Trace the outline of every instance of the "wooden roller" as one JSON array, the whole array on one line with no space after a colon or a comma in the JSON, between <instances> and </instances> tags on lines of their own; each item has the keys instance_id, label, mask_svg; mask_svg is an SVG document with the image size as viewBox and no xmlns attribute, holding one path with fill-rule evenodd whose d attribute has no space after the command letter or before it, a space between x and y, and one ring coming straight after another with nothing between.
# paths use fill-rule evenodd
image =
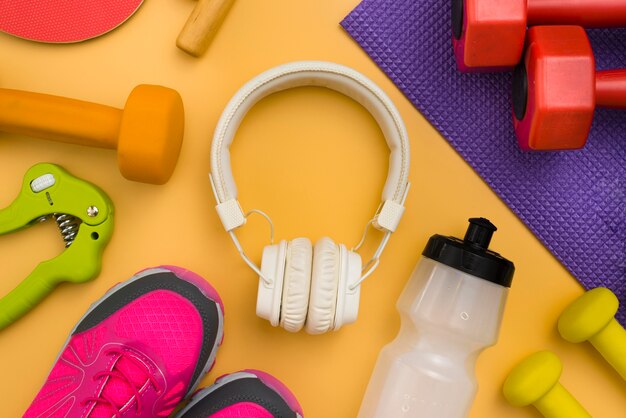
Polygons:
<instances>
[{"instance_id":1,"label":"wooden roller","mask_svg":"<svg viewBox=\"0 0 626 418\"><path fill-rule=\"evenodd\" d=\"M197 57L201 56L207 49L209 45L222 23L235 0L199 0L197 4L179 35L177 41L177 46L181 49L190 54Z\"/></svg>"}]
</instances>

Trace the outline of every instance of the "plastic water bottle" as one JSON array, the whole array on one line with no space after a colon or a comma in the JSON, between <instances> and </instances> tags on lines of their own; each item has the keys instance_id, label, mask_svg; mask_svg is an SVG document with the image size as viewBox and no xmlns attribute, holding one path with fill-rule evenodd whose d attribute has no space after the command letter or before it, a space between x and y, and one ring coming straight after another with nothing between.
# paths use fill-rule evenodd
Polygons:
<instances>
[{"instance_id":1,"label":"plastic water bottle","mask_svg":"<svg viewBox=\"0 0 626 418\"><path fill-rule=\"evenodd\" d=\"M397 304L401 317L401 327L397 338L382 349L365 394L359 413L358 418L466 418L473 401L477 387L474 370L477 357L483 349L494 344L497 340L505 303L514 271L513 263L488 249L491 238L497 228L485 218L469 219L470 224L464 239L435 235L431 237Z\"/></svg>"}]
</instances>

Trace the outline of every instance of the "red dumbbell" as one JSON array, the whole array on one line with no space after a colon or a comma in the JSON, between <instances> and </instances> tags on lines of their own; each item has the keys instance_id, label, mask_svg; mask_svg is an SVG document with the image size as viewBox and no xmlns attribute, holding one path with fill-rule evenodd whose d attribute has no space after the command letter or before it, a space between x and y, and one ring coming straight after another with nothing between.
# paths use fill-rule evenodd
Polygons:
<instances>
[{"instance_id":1,"label":"red dumbbell","mask_svg":"<svg viewBox=\"0 0 626 418\"><path fill-rule=\"evenodd\" d=\"M521 148L527 150L555 150L578 149L584 146L592 124L595 107L599 106L626 109L626 69L600 71L596 71L593 52L588 38L584 29L577 26L539 26L529 29L523 59L513 72L513 115L515 130Z\"/></svg>"},{"instance_id":2,"label":"red dumbbell","mask_svg":"<svg viewBox=\"0 0 626 418\"><path fill-rule=\"evenodd\" d=\"M586 27L626 27L626 0L452 0L452 27L454 52L459 70L466 72L477 71L491 71L514 67L521 59L527 27L538 25L576 25Z\"/></svg>"}]
</instances>

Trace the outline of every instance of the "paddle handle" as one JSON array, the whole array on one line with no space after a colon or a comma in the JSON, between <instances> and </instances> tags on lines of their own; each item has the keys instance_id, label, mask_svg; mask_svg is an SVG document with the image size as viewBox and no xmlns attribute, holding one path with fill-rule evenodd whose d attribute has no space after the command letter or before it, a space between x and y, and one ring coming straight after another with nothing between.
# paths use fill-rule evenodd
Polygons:
<instances>
[{"instance_id":1,"label":"paddle handle","mask_svg":"<svg viewBox=\"0 0 626 418\"><path fill-rule=\"evenodd\" d=\"M177 46L181 49L190 54L197 57L202 55L207 49L210 43L217 32L228 12L235 0L199 0L196 6L187 21L177 40Z\"/></svg>"}]
</instances>

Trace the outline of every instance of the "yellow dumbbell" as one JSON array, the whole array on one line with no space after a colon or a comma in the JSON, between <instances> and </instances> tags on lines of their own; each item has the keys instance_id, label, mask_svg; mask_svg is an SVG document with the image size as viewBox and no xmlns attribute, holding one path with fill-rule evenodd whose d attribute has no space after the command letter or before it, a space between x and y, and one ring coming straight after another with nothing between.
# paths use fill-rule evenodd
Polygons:
<instances>
[{"instance_id":1,"label":"yellow dumbbell","mask_svg":"<svg viewBox=\"0 0 626 418\"><path fill-rule=\"evenodd\" d=\"M533 405L547 418L591 418L591 416L580 404L559 382L562 370L562 363L554 353L547 351L542 351L531 355L518 364L509 374L503 386L503 394L511 405L519 407Z\"/></svg>"},{"instance_id":2,"label":"yellow dumbbell","mask_svg":"<svg viewBox=\"0 0 626 418\"><path fill-rule=\"evenodd\" d=\"M626 331L614 318L619 306L618 298L609 290L601 287L589 291L569 305L560 316L558 323L558 329L563 338L570 342L576 343L588 340L626 381Z\"/></svg>"}]
</instances>

